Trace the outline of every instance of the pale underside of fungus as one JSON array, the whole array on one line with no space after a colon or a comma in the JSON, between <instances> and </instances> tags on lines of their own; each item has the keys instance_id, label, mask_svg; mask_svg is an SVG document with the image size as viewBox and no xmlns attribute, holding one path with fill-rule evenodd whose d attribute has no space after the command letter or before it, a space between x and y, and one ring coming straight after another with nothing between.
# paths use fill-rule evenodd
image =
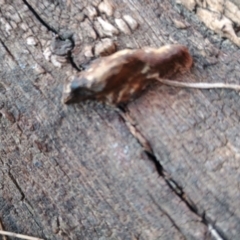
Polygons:
<instances>
[{"instance_id":1,"label":"pale underside of fungus","mask_svg":"<svg viewBox=\"0 0 240 240\"><path fill-rule=\"evenodd\" d=\"M113 105L118 105L125 104L139 96L151 81L151 80L155 79L164 84L179 87L197 88L201 89L220 88L228 88L238 90L240 90L240 85L217 83L194 83L178 82L166 79L178 72L182 73L188 71L194 62L187 48L182 45L174 44L176 45L167 45L158 49L150 48L138 49L132 50L128 49L119 51L109 56L100 58L92 63L88 69L70 78L64 89L63 96L63 102L67 104L70 103L80 102L88 99L92 99L104 102Z\"/></svg>"}]
</instances>

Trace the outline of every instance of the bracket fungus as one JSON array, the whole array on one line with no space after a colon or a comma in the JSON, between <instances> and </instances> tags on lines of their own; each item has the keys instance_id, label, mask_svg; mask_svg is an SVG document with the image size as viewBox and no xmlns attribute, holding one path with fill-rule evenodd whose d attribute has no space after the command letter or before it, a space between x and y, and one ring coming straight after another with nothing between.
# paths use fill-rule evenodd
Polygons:
<instances>
[{"instance_id":1,"label":"bracket fungus","mask_svg":"<svg viewBox=\"0 0 240 240\"><path fill-rule=\"evenodd\" d=\"M240 90L240 85L235 84L217 83L206 83L202 82L198 83L193 83L173 81L166 79L178 72L182 73L188 71L194 62L186 47L181 45L175 45L168 45L158 49L148 48L132 50L128 49L119 51L109 56L100 58L92 63L88 69L78 75L71 77L64 90L63 97L63 102L67 104L70 103L78 102L89 99L93 99L115 105L125 104L137 97L147 86L153 79L157 80L163 84L178 87L194 88L201 89L224 88Z\"/></svg>"},{"instance_id":2,"label":"bracket fungus","mask_svg":"<svg viewBox=\"0 0 240 240\"><path fill-rule=\"evenodd\" d=\"M64 90L63 97L63 102L68 103L77 102L89 99L94 99L116 105L128 102L138 96L146 87L149 83L152 76L156 75L161 78L166 78L177 72L183 72L189 70L192 65L192 59L186 47L181 45L168 45L158 49L150 48L138 49L132 50L128 49L119 51L111 55L94 61L86 71L78 73L79 75L70 77L69 81Z\"/></svg>"}]
</instances>

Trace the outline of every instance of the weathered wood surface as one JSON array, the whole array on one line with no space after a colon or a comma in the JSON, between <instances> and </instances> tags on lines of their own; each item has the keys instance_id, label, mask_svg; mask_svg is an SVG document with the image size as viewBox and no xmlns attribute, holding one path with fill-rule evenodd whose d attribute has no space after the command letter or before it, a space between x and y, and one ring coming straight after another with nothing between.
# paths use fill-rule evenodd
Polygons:
<instances>
[{"instance_id":1,"label":"weathered wood surface","mask_svg":"<svg viewBox=\"0 0 240 240\"><path fill-rule=\"evenodd\" d=\"M135 123L135 127L150 144L153 155L146 154L142 145L130 132L122 116L114 109L95 102L87 102L66 106L62 105L61 100L62 89L66 78L85 66L91 59L86 52L92 45L97 56L95 44L106 36L115 41L119 49L149 46L157 47L169 43L180 43L189 47L195 63L191 73L176 78L192 81L240 83L239 50L231 41L215 34L205 26L193 12L172 0L126 1L112 1L114 9L112 16L97 10L96 15L92 14L101 1L50 1L0 0L0 113L0 219L5 231L11 231L47 239L240 239L239 183L240 179L239 163L240 159L239 140L239 93L227 90L191 90L171 88L156 83L140 98L128 106L129 114ZM121 18L126 14L132 16L139 25L137 29L125 28L125 32L119 31L118 35L102 31L99 24L98 18L109 21L117 28L114 18ZM54 38L54 34L58 34L63 38L71 40L75 46L70 57L50 55L49 45Z\"/></svg>"}]
</instances>

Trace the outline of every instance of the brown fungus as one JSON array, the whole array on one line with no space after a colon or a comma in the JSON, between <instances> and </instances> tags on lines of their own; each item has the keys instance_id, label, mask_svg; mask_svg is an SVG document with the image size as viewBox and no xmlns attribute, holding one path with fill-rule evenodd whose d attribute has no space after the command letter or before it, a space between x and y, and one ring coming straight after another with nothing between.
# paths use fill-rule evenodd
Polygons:
<instances>
[{"instance_id":1,"label":"brown fungus","mask_svg":"<svg viewBox=\"0 0 240 240\"><path fill-rule=\"evenodd\" d=\"M168 45L158 49L150 48L131 50L121 50L109 56L100 58L92 63L88 69L77 76L72 76L69 81L64 90L63 97L63 102L67 104L69 103L78 102L89 99L93 99L105 102L114 105L125 104L137 97L146 87L153 78L163 84L178 87L203 89L224 88L236 90L240 90L240 85L223 83L206 83L202 82L198 83L179 82L166 79L178 72L182 73L189 70L192 66L193 60L186 47L181 45Z\"/></svg>"},{"instance_id":2,"label":"brown fungus","mask_svg":"<svg viewBox=\"0 0 240 240\"><path fill-rule=\"evenodd\" d=\"M88 99L94 99L116 105L128 102L138 96L146 87L148 85L150 76L157 74L158 77L162 78L166 78L177 72L183 72L188 70L192 65L192 59L186 47L181 45L168 45L158 49L150 48L132 50L128 49L119 51L109 56L100 58L92 63L88 69L77 76L72 76L64 90L63 99L64 103L69 103L82 101Z\"/></svg>"}]
</instances>

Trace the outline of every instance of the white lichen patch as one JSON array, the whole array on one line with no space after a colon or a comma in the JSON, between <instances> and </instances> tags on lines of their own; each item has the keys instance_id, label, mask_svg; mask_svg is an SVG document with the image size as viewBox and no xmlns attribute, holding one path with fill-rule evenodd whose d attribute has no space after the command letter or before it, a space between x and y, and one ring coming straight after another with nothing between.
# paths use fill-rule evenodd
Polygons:
<instances>
[{"instance_id":1,"label":"white lichen patch","mask_svg":"<svg viewBox=\"0 0 240 240\"><path fill-rule=\"evenodd\" d=\"M35 64L33 67L33 69L37 72L35 73L42 74L46 73L45 69L41 66L39 64Z\"/></svg>"},{"instance_id":2,"label":"white lichen patch","mask_svg":"<svg viewBox=\"0 0 240 240\"><path fill-rule=\"evenodd\" d=\"M22 30L27 31L28 29L28 28L27 24L23 23L19 23L21 24L19 25Z\"/></svg>"},{"instance_id":3,"label":"white lichen patch","mask_svg":"<svg viewBox=\"0 0 240 240\"><path fill-rule=\"evenodd\" d=\"M46 60L49 61L50 61L51 55L52 54L50 48L51 47L47 47L46 49L45 47L45 51L44 49L43 54Z\"/></svg>"},{"instance_id":4,"label":"white lichen patch","mask_svg":"<svg viewBox=\"0 0 240 240\"><path fill-rule=\"evenodd\" d=\"M106 38L104 39L103 39L99 42L96 44L94 51L95 52L95 56L106 56L111 54L115 52L116 50L116 46L115 42L112 39Z\"/></svg>"},{"instance_id":5,"label":"white lichen patch","mask_svg":"<svg viewBox=\"0 0 240 240\"><path fill-rule=\"evenodd\" d=\"M8 35L10 35L12 28L12 27L4 18L0 18L0 24L3 28L4 27L5 30Z\"/></svg>"},{"instance_id":6,"label":"white lichen patch","mask_svg":"<svg viewBox=\"0 0 240 240\"><path fill-rule=\"evenodd\" d=\"M91 24L91 23L87 18L84 22L80 23L80 25L84 32L84 34L91 38L95 40L97 37L97 35ZM82 38L81 35L81 33L80 35L79 33L80 39Z\"/></svg>"},{"instance_id":7,"label":"white lichen patch","mask_svg":"<svg viewBox=\"0 0 240 240\"><path fill-rule=\"evenodd\" d=\"M208 10L202 8L198 8L197 13L197 14L201 20L205 23L205 25L215 32L219 34L224 37L228 38L238 46L240 46L240 38L237 37L233 28L233 24L232 21L225 17L225 16L218 13L215 13Z\"/></svg>"},{"instance_id":8,"label":"white lichen patch","mask_svg":"<svg viewBox=\"0 0 240 240\"><path fill-rule=\"evenodd\" d=\"M123 18L131 29L132 30L136 30L138 26L138 24L136 20L132 17L129 15L124 15Z\"/></svg>"},{"instance_id":9,"label":"white lichen patch","mask_svg":"<svg viewBox=\"0 0 240 240\"><path fill-rule=\"evenodd\" d=\"M225 0L205 0L201 1L197 1L197 3L200 7L207 8L211 11L221 13L223 13L224 10Z\"/></svg>"},{"instance_id":10,"label":"white lichen patch","mask_svg":"<svg viewBox=\"0 0 240 240\"><path fill-rule=\"evenodd\" d=\"M235 23L239 25L240 25L240 11L237 6L233 3L229 1L228 0L225 4L224 12L225 16L232 20Z\"/></svg>"},{"instance_id":11,"label":"white lichen patch","mask_svg":"<svg viewBox=\"0 0 240 240\"><path fill-rule=\"evenodd\" d=\"M189 27L190 25L186 23L183 21L181 21L177 19L172 18L172 20L176 28L181 29L185 29Z\"/></svg>"},{"instance_id":12,"label":"white lichen patch","mask_svg":"<svg viewBox=\"0 0 240 240\"><path fill-rule=\"evenodd\" d=\"M176 2L183 5L189 10L191 11L194 10L194 9L196 5L196 1L194 0L177 0Z\"/></svg>"},{"instance_id":13,"label":"white lichen patch","mask_svg":"<svg viewBox=\"0 0 240 240\"><path fill-rule=\"evenodd\" d=\"M226 37L238 46L240 46L240 39L237 35L234 29L235 24L238 28L240 25L240 11L237 5L235 5L232 1L228 0L177 0L177 3L183 4L187 9L191 11L195 10L198 16L201 20L207 27L223 37Z\"/></svg>"},{"instance_id":14,"label":"white lichen patch","mask_svg":"<svg viewBox=\"0 0 240 240\"><path fill-rule=\"evenodd\" d=\"M104 0L99 4L98 8L101 13L104 13L108 16L112 16L114 11L113 6L108 0Z\"/></svg>"},{"instance_id":15,"label":"white lichen patch","mask_svg":"<svg viewBox=\"0 0 240 240\"><path fill-rule=\"evenodd\" d=\"M31 36L26 39L27 45L33 46L37 45L37 43L36 39L32 36Z\"/></svg>"},{"instance_id":16,"label":"white lichen patch","mask_svg":"<svg viewBox=\"0 0 240 240\"><path fill-rule=\"evenodd\" d=\"M112 24L105 20L104 20L100 17L97 18L97 19L100 24L102 27L103 31L107 36L111 36L111 37L115 35L118 35L119 33L118 29L113 26Z\"/></svg>"},{"instance_id":17,"label":"white lichen patch","mask_svg":"<svg viewBox=\"0 0 240 240\"><path fill-rule=\"evenodd\" d=\"M116 18L115 21L116 24L120 31L128 35L132 34L131 33L131 31L128 26L124 20L120 18Z\"/></svg>"},{"instance_id":18,"label":"white lichen patch","mask_svg":"<svg viewBox=\"0 0 240 240\"><path fill-rule=\"evenodd\" d=\"M62 58L60 61L59 56L53 55L51 57L51 63L56 67L61 68L62 66L62 61L61 63Z\"/></svg>"},{"instance_id":19,"label":"white lichen patch","mask_svg":"<svg viewBox=\"0 0 240 240\"><path fill-rule=\"evenodd\" d=\"M84 56L88 58L92 58L94 55L93 54L93 50L91 45L88 45L84 47L84 51L82 52L84 52Z\"/></svg>"},{"instance_id":20,"label":"white lichen patch","mask_svg":"<svg viewBox=\"0 0 240 240\"><path fill-rule=\"evenodd\" d=\"M87 6L86 9L87 15L91 20L95 17L97 16L97 12L96 8L90 5L91 6Z\"/></svg>"}]
</instances>

